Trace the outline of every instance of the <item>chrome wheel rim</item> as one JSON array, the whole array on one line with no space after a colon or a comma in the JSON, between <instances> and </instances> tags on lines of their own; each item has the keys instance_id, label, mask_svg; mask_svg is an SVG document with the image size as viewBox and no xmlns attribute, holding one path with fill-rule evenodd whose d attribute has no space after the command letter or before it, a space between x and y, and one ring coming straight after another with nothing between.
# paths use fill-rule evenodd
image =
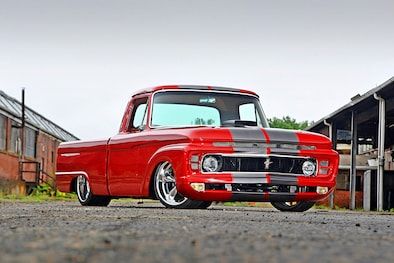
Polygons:
<instances>
[{"instance_id":1,"label":"chrome wheel rim","mask_svg":"<svg viewBox=\"0 0 394 263\"><path fill-rule=\"evenodd\" d=\"M156 187L157 193L160 199L167 204L173 206L177 206L182 204L187 201L187 198L178 193L176 186L174 172L171 163L167 162L163 162L158 168L156 175Z\"/></svg>"},{"instance_id":2,"label":"chrome wheel rim","mask_svg":"<svg viewBox=\"0 0 394 263\"><path fill-rule=\"evenodd\" d=\"M90 187L89 183L87 179L84 175L79 175L77 178L77 193L78 197L81 202L86 202L88 199L90 195Z\"/></svg>"}]
</instances>

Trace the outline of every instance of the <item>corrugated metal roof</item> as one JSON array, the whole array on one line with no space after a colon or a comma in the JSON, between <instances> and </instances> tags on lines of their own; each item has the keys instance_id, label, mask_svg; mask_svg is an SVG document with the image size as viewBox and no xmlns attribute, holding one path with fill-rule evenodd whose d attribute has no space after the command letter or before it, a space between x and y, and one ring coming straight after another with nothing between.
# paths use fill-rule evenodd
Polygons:
<instances>
[{"instance_id":1,"label":"corrugated metal roof","mask_svg":"<svg viewBox=\"0 0 394 263\"><path fill-rule=\"evenodd\" d=\"M80 140L75 136L68 132L59 126L38 113L26 106L25 117L26 115L26 122L31 125L49 134L62 141L69 141ZM22 112L22 104L16 99L8 95L0 90L0 109L1 109L18 118L21 118Z\"/></svg>"},{"instance_id":2,"label":"corrugated metal roof","mask_svg":"<svg viewBox=\"0 0 394 263\"><path fill-rule=\"evenodd\" d=\"M387 89L390 85L394 83L394 77L393 77L388 80L382 84L360 96L358 95L353 98L353 100L347 104L330 114L326 116L318 121L314 122L313 124L306 128L306 130L311 130L320 125L325 121L323 120L329 120L336 117L338 115L353 108L355 106L359 104L369 98L373 96L374 96L375 93L379 95L383 90Z\"/></svg>"}]
</instances>

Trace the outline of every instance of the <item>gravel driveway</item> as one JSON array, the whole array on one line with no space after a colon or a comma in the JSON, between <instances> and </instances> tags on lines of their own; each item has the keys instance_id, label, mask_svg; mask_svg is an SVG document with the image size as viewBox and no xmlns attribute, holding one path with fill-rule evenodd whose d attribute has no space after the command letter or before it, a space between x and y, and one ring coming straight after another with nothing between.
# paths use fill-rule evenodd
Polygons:
<instances>
[{"instance_id":1,"label":"gravel driveway","mask_svg":"<svg viewBox=\"0 0 394 263\"><path fill-rule=\"evenodd\" d=\"M83 207L75 202L19 203L0 203L1 210L0 221L0 262L183 262L279 262L394 262L394 215L385 214L313 210L305 213L282 213L271 209L245 208L214 206L207 210L174 210L164 209L159 203L150 203L144 204L116 202L105 208Z\"/></svg>"}]
</instances>

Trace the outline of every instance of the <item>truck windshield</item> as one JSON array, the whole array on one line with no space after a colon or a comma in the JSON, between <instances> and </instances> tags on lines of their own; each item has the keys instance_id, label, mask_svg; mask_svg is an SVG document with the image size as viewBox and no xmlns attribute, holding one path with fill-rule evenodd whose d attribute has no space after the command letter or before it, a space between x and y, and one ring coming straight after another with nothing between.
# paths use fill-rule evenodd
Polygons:
<instances>
[{"instance_id":1,"label":"truck windshield","mask_svg":"<svg viewBox=\"0 0 394 263\"><path fill-rule=\"evenodd\" d=\"M151 122L151 126L155 128L160 127L210 126L220 127L221 126L251 126L268 127L267 121L259 102L255 96L230 93L214 92L178 91L167 91L163 92L159 92L154 95Z\"/></svg>"}]
</instances>

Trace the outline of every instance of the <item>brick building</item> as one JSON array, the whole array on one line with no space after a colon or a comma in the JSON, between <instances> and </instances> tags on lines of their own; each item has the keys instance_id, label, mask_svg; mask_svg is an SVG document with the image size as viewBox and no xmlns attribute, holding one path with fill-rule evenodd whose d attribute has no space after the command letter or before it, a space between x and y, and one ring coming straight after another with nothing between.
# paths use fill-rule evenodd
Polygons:
<instances>
[{"instance_id":1,"label":"brick building","mask_svg":"<svg viewBox=\"0 0 394 263\"><path fill-rule=\"evenodd\" d=\"M23 129L22 120L22 103L0 90L0 191L5 192L20 193L24 193L36 185L42 183L46 183L54 185L54 178L56 167L57 148L60 142L78 140L78 138L28 107L25 107L25 124ZM20 138L23 132L25 138Z\"/></svg>"}]
</instances>

